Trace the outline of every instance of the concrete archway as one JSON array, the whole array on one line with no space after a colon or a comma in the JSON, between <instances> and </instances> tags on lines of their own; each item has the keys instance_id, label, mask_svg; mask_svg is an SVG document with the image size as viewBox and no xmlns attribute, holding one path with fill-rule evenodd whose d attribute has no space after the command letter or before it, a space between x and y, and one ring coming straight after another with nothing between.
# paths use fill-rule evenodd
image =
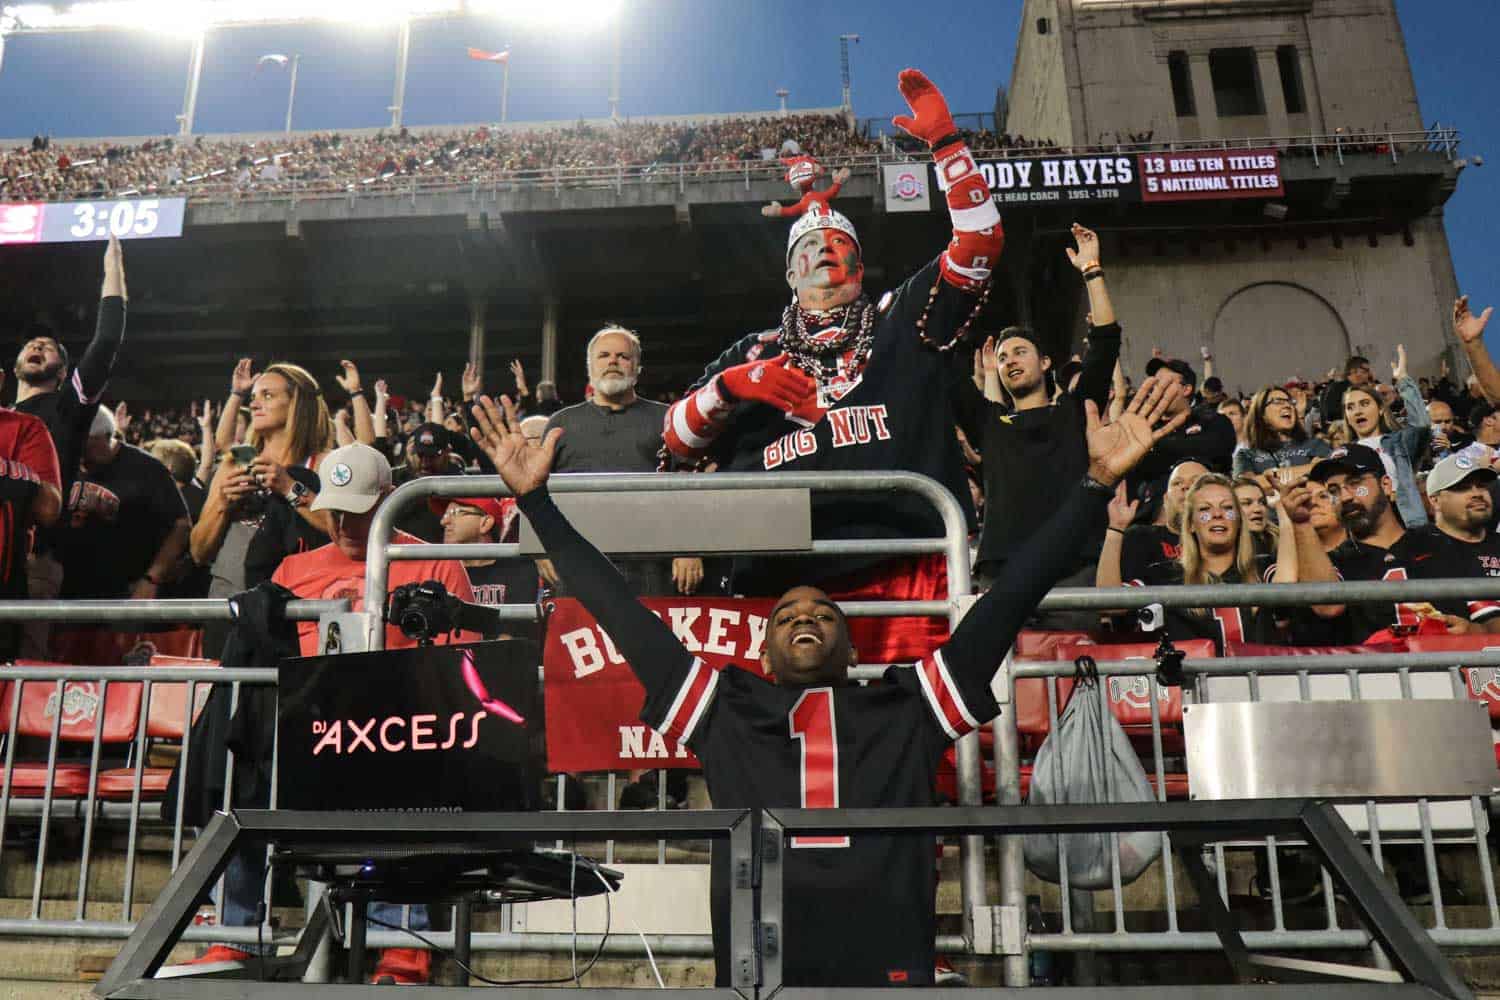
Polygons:
<instances>
[{"instance_id":1,"label":"concrete archway","mask_svg":"<svg viewBox=\"0 0 1500 1000\"><path fill-rule=\"evenodd\" d=\"M1351 352L1348 331L1335 309L1322 297L1305 287L1287 282L1259 282L1240 289L1223 301L1214 320L1209 343L1214 356L1216 373L1223 379L1227 391L1249 394L1271 382L1281 382L1295 374L1314 381L1331 368L1341 366Z\"/></svg>"}]
</instances>

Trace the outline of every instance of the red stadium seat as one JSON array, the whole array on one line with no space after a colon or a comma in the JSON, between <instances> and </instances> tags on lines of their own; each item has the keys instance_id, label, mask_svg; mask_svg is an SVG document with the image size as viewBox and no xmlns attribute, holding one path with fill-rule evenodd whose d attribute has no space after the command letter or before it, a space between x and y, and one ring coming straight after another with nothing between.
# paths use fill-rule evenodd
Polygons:
<instances>
[{"instance_id":1,"label":"red stadium seat","mask_svg":"<svg viewBox=\"0 0 1500 1000\"><path fill-rule=\"evenodd\" d=\"M181 742L185 737L184 723L187 695L187 682L153 683L146 726L148 738ZM110 800L131 800L134 788L134 767L123 767L100 772L96 793L100 798ZM165 793L173 769L169 767L147 767L142 767L142 796L144 800L160 799ZM151 659L151 666L218 667L218 661L155 654ZM211 684L197 684L194 690L193 722L197 721L211 692Z\"/></svg>"},{"instance_id":2,"label":"red stadium seat","mask_svg":"<svg viewBox=\"0 0 1500 1000\"><path fill-rule=\"evenodd\" d=\"M1050 728L1047 696L1048 678L1018 678L1015 683L1015 723L1025 749L1032 753ZM1083 645L1089 642L1088 633L1076 631L1056 631L1024 630L1017 635L1013 650L1015 659L1034 662L1055 662L1057 649L1064 645ZM1071 678L1060 678L1057 683L1058 711L1066 701L1072 689Z\"/></svg>"},{"instance_id":3,"label":"red stadium seat","mask_svg":"<svg viewBox=\"0 0 1500 1000\"><path fill-rule=\"evenodd\" d=\"M47 681L16 682L7 683L0 701L0 732L9 736L10 719L19 690L18 735L49 739L58 710L56 683ZM101 709L98 682L71 681L64 684L58 742L92 744ZM129 746L137 735L143 688L138 682L109 683L103 706L102 743ZM14 764L9 792L14 797L42 797L46 791L46 761L19 761ZM54 797L83 797L87 794L89 765L63 762L56 766L52 790ZM60 666L42 661L18 661L16 666ZM0 788L5 777L0 770Z\"/></svg>"}]
</instances>

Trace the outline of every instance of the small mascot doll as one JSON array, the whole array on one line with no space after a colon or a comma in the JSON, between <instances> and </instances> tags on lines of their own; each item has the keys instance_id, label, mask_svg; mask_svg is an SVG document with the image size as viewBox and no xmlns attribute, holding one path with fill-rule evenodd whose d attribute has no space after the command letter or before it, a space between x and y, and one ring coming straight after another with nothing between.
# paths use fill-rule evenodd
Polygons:
<instances>
[{"instance_id":1,"label":"small mascot doll","mask_svg":"<svg viewBox=\"0 0 1500 1000\"><path fill-rule=\"evenodd\" d=\"M814 181L825 172L816 158L804 154L793 157L782 157L781 162L787 166L787 181L801 197L795 204L784 206L779 202L774 201L762 207L761 214L767 217L799 217L805 212L810 210L826 214L828 210L828 204L838 193L842 185L850 176L849 168L841 168L834 173L832 183L826 190L818 191L813 189Z\"/></svg>"}]
</instances>

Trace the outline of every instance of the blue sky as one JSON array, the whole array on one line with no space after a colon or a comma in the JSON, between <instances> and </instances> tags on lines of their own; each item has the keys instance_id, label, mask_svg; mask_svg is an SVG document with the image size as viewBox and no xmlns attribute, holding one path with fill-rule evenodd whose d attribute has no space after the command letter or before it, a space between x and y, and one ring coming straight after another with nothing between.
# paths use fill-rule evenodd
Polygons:
<instances>
[{"instance_id":1,"label":"blue sky","mask_svg":"<svg viewBox=\"0 0 1500 1000\"><path fill-rule=\"evenodd\" d=\"M775 108L777 87L789 88L793 107L833 106L839 102L838 34L852 32L862 37L851 53L855 111L861 116L888 115L902 108L893 81L903 66L921 66L941 84L956 111L989 111L998 87L1008 84L1021 0L984 0L935 8L892 0L810 6L775 0L627 0L622 65L622 113L633 115L709 113ZM181 104L190 47L178 38L122 33L11 37L0 72L0 136L132 135L171 132ZM613 45L608 25L579 24L566 31L495 19L420 23L414 28L404 116L408 125L487 120L498 117L499 67L467 60L465 47L513 48L510 106L513 121L605 116ZM343 128L385 125L392 91L395 29L342 26L248 27L213 33L209 40L198 105L198 132L279 130L285 111L285 73L254 73L255 59L266 52L302 53L296 127ZM1489 235L1500 211L1500 102L1495 99L1493 41L1500 33L1498 0L1396 0L1425 118L1461 127L1465 155L1496 153L1494 163L1466 170L1445 214L1459 280L1477 306L1500 302L1500 277ZM1499 320L1489 340L1500 350Z\"/></svg>"}]
</instances>

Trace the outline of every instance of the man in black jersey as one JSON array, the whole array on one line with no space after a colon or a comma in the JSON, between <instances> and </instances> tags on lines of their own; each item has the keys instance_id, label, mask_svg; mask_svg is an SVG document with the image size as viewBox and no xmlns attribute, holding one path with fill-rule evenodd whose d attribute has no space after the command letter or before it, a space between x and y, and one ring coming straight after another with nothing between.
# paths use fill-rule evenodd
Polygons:
<instances>
[{"instance_id":1,"label":"man in black jersey","mask_svg":"<svg viewBox=\"0 0 1500 1000\"><path fill-rule=\"evenodd\" d=\"M71 367L68 353L57 336L47 327L33 327L16 357L12 372L17 380L15 410L41 419L54 441L61 477L61 494L66 502L82 461L84 445L123 338L128 297L121 245L118 239L111 236L104 255L104 276L95 333L77 365ZM65 525L62 521L52 529L38 530L27 566L29 595L36 599L57 598L62 588L62 566L53 554ZM27 656L46 657L50 624L38 621L23 626L22 653Z\"/></svg>"},{"instance_id":2,"label":"man in black jersey","mask_svg":"<svg viewBox=\"0 0 1500 1000\"><path fill-rule=\"evenodd\" d=\"M799 586L782 593L770 616L760 667L775 677L732 667L717 673L682 647L671 628L640 605L611 563L570 526L545 489L561 430L553 429L540 448L527 446L512 401L481 398L473 434L511 490L560 573L575 584L577 597L612 638L647 691L641 719L692 749L701 761L713 804L720 808L857 808L932 805L937 764L949 743L999 714L989 684L1006 650L1043 595L1073 564L1075 538L1097 527L1116 484L1184 416L1161 422L1180 389L1150 378L1117 421L1104 426L1092 401L1086 403L1087 474L1062 501L1059 510L1006 563L999 577L950 638L911 669L891 668L880 685L851 686L846 672L857 660L844 615L820 588ZM934 866L931 836L792 837L787 859L784 941L784 977L794 985L930 985L935 961ZM715 853L712 890L718 982L728 985L728 881L722 853Z\"/></svg>"},{"instance_id":3,"label":"man in black jersey","mask_svg":"<svg viewBox=\"0 0 1500 1000\"><path fill-rule=\"evenodd\" d=\"M1431 574L1421 565L1437 557L1445 539L1426 532L1406 531L1394 505L1394 488L1379 454L1367 446L1352 444L1337 450L1314 466L1310 479L1323 483L1340 502L1341 517L1351 538L1328 555L1317 546L1298 545L1300 579L1309 582L1332 578L1333 570L1344 580L1403 580L1434 576L1479 576L1477 568L1454 567L1452 572ZM1345 626L1344 642L1359 644L1383 629L1417 627L1423 617L1440 619L1451 633L1464 633L1493 614L1486 602L1440 601L1436 602L1374 602L1316 607L1314 612L1325 619L1343 619Z\"/></svg>"}]
</instances>

